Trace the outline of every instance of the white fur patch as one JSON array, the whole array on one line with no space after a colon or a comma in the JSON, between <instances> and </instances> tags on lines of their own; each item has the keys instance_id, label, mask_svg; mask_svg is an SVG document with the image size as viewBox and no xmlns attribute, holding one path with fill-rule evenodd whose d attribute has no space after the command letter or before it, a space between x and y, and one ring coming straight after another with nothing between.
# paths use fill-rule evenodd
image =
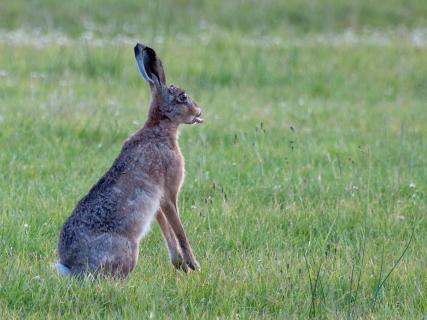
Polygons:
<instances>
[{"instance_id":1,"label":"white fur patch","mask_svg":"<svg viewBox=\"0 0 427 320\"><path fill-rule=\"evenodd\" d=\"M53 266L55 266L58 272L62 275L71 275L71 270L67 267L61 263L59 262L58 262Z\"/></svg>"},{"instance_id":2,"label":"white fur patch","mask_svg":"<svg viewBox=\"0 0 427 320\"><path fill-rule=\"evenodd\" d=\"M146 191L140 188L135 190L132 198L127 201L128 206L134 210L134 214L137 220L139 220L140 228L138 238L139 241L148 231L150 225L156 213L160 206L160 197L157 195Z\"/></svg>"}]
</instances>

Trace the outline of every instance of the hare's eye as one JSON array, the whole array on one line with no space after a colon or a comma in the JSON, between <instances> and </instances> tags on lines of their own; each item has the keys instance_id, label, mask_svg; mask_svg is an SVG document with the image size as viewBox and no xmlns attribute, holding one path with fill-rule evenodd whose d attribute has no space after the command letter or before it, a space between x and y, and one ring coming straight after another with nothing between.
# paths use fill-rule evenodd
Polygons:
<instances>
[{"instance_id":1,"label":"hare's eye","mask_svg":"<svg viewBox=\"0 0 427 320\"><path fill-rule=\"evenodd\" d=\"M188 101L188 95L185 93L181 94L179 97L179 101L182 103L187 103Z\"/></svg>"}]
</instances>

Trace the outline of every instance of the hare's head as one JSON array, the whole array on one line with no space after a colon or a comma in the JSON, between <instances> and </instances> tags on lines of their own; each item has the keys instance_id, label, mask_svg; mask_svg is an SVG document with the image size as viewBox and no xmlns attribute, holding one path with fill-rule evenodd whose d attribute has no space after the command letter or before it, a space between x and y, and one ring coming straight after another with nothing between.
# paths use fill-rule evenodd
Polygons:
<instances>
[{"instance_id":1,"label":"hare's head","mask_svg":"<svg viewBox=\"0 0 427 320\"><path fill-rule=\"evenodd\" d=\"M172 85L167 86L164 70L161 62L153 49L138 43L134 48L137 65L143 79L150 85L153 101L150 112L154 114L160 120L167 120L179 124L183 123L190 124L203 122L201 115L201 110L195 102L184 90Z\"/></svg>"}]
</instances>

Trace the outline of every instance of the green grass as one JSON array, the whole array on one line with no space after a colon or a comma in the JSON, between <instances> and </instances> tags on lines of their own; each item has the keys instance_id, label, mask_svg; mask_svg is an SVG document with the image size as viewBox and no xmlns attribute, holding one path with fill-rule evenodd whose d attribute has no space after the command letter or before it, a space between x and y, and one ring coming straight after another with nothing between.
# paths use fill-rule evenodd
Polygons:
<instances>
[{"instance_id":1,"label":"green grass","mask_svg":"<svg viewBox=\"0 0 427 320\"><path fill-rule=\"evenodd\" d=\"M427 102L427 45L414 45L410 33L411 28L425 29L426 1L356 2L321 1L270 1L263 4L266 8L264 19L254 4L204 2L199 6L186 0L173 7L127 2L120 6L111 0L96 11L96 2L80 1L59 7L52 1L9 1L0 3L0 153L0 319L193 318L252 319L269 318L389 318L420 319L427 316ZM124 283L107 279L78 281L58 276L51 266L56 260L56 245L60 227L77 202L109 167L125 139L144 123L150 92L136 71L131 40L103 42L81 40L85 19L90 20L95 39L113 39L120 33L152 45L163 59L168 81L184 87L203 108L206 124L181 128L180 144L186 159L186 179L180 197L181 216L202 271L186 275L173 269L168 261L166 249L156 223L141 244L140 259L135 270ZM31 42L3 40L19 29L34 37ZM388 41L385 45L372 40L365 28L376 28ZM362 40L354 43L339 38L347 28ZM51 34L58 30L68 39L64 46ZM125 21L132 21L130 30L125 28ZM31 29L41 29L42 34L32 33Z\"/></svg>"},{"instance_id":2,"label":"green grass","mask_svg":"<svg viewBox=\"0 0 427 320\"><path fill-rule=\"evenodd\" d=\"M31 29L36 28L44 30L60 30L70 34L77 35L89 29L102 34L128 33L151 34L166 33L170 35L182 33L195 35L210 25L227 30L233 29L243 33L259 34L272 33L283 30L300 32L315 31L332 31L345 28L362 29L367 27L376 28L395 26L412 28L425 26L427 22L427 2L422 0L391 0L383 1L357 0L350 1L344 0L265 0L261 1L253 0L220 1L200 0L166 0L154 1L128 0L124 1L104 0L78 0L58 3L54 0L7 0L0 3L0 28L9 29L24 27Z\"/></svg>"}]
</instances>

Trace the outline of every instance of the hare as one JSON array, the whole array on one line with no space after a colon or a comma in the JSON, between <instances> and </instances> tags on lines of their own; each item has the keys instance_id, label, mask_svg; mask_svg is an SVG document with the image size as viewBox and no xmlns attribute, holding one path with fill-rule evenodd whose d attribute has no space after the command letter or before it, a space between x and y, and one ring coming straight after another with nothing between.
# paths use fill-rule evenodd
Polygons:
<instances>
[{"instance_id":1,"label":"hare","mask_svg":"<svg viewBox=\"0 0 427 320\"><path fill-rule=\"evenodd\" d=\"M126 140L119 155L106 173L79 202L62 227L59 238L58 250L60 259L56 266L60 273L72 275L93 274L104 274L121 277L126 277L134 268L138 260L139 242L147 231L154 216L159 224L168 249L171 262L177 268L187 272L191 269L199 272L200 267L194 256L180 219L177 202L179 191L184 179L184 160L178 144L178 127L182 124L202 123L201 110L191 97L183 90L173 85L167 86L164 70L161 62L153 49L139 43L133 48L138 68L144 80L149 84L152 97L145 126Z\"/></svg>"}]
</instances>

